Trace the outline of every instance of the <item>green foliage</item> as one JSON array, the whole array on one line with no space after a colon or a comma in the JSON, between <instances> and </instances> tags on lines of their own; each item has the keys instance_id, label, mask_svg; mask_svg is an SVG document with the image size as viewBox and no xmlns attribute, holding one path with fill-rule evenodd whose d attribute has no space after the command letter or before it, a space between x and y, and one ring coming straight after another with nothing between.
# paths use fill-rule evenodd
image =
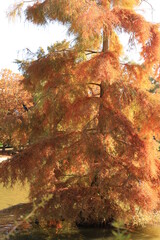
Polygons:
<instances>
[{"instance_id":1,"label":"green foliage","mask_svg":"<svg viewBox=\"0 0 160 240\"><path fill-rule=\"evenodd\" d=\"M153 86L149 91L151 93L155 93L157 90L158 88L159 90L160 86L159 81L156 81L154 78L150 77L149 78L149 79Z\"/></svg>"},{"instance_id":2,"label":"green foliage","mask_svg":"<svg viewBox=\"0 0 160 240\"><path fill-rule=\"evenodd\" d=\"M41 47L40 47L37 52L36 55L37 55L37 59L41 58L45 56L45 52L43 48Z\"/></svg>"},{"instance_id":3,"label":"green foliage","mask_svg":"<svg viewBox=\"0 0 160 240\"><path fill-rule=\"evenodd\" d=\"M59 51L64 51L68 49L69 49L70 44L71 43L65 40L61 41L63 42L57 42L49 47L47 49L49 53Z\"/></svg>"},{"instance_id":4,"label":"green foliage","mask_svg":"<svg viewBox=\"0 0 160 240\"><path fill-rule=\"evenodd\" d=\"M112 225L115 229L116 230L112 230L112 234L114 235L114 240L131 240L131 235L127 233L129 232L125 229L124 224L123 222L113 222Z\"/></svg>"}]
</instances>

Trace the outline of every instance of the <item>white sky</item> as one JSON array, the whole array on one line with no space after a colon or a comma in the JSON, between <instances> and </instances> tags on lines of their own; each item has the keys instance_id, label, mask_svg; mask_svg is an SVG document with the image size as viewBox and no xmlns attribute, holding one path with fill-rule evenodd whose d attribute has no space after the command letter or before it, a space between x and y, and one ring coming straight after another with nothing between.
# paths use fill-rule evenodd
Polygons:
<instances>
[{"instance_id":1,"label":"white sky","mask_svg":"<svg viewBox=\"0 0 160 240\"><path fill-rule=\"evenodd\" d=\"M23 49L28 48L34 53L41 45L45 50L47 46L53 44L54 42L63 40L66 37L67 29L63 26L56 23L43 27L38 27L33 25L32 23L21 21L18 19L13 22L8 20L6 16L6 12L8 8L11 4L15 2L14 0L5 0L0 2L0 60L0 69L5 68L9 68L15 72L19 71L17 70L17 64L13 63L16 58L21 58ZM147 0L153 7L153 11L149 4L143 3L140 9L146 9L141 12L146 17L148 21L159 22L160 24L160 0ZM125 45L127 45L127 39L123 39Z\"/></svg>"},{"instance_id":2,"label":"white sky","mask_svg":"<svg viewBox=\"0 0 160 240\"><path fill-rule=\"evenodd\" d=\"M11 4L15 2L14 0L5 0L0 2L0 69L5 68L9 68L15 72L19 71L17 70L17 64L13 63L16 58L21 58L23 49L28 48L33 52L36 52L39 47L43 47L45 50L48 45L54 44L54 42L63 40L66 36L67 30L65 27L57 23L47 25L45 27L33 25L33 24L27 21L21 20L18 18L13 22L6 17L6 12Z\"/></svg>"}]
</instances>

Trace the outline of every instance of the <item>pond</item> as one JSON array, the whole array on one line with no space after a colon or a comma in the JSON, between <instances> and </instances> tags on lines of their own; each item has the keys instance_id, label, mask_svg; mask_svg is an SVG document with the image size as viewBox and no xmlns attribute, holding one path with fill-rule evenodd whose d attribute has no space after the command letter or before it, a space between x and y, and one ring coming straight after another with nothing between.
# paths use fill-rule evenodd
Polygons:
<instances>
[{"instance_id":1,"label":"pond","mask_svg":"<svg viewBox=\"0 0 160 240\"><path fill-rule=\"evenodd\" d=\"M29 187L26 185L25 187L20 184L16 184L13 188L4 188L2 184L0 184L0 210L4 209L17 204L24 202L28 202L28 198ZM10 157L8 156L0 156L0 162L5 160Z\"/></svg>"},{"instance_id":2,"label":"pond","mask_svg":"<svg viewBox=\"0 0 160 240\"><path fill-rule=\"evenodd\" d=\"M95 228L78 228L70 230L56 234L53 229L49 229L43 230L39 227L36 227L32 232L30 231L22 232L15 234L8 239L19 240L43 240L47 239L62 240L68 239L73 240L114 240L114 238L110 231L100 228L101 229ZM28 197L29 188L27 185L22 187L20 184L16 184L13 188L4 188L2 184L0 184L0 210L16 205L22 203L27 203L28 201L27 195ZM160 225L155 225L153 226L149 226L135 232L131 234L131 240L160 240ZM5 214L0 215L0 239L6 239L4 238L9 230L15 224L13 220L12 223L5 221L5 225L4 222Z\"/></svg>"},{"instance_id":3,"label":"pond","mask_svg":"<svg viewBox=\"0 0 160 240\"><path fill-rule=\"evenodd\" d=\"M52 240L50 239L57 240L115 240L113 236L110 231L103 229L90 228L84 229L85 228L81 229L76 229L67 231L63 233L60 233L56 234L53 230L49 230L43 231L40 229L36 229L32 232L24 233L19 233L10 238L12 240L47 240L45 239ZM130 240L160 240L160 229L159 225L154 227L149 227L135 233L131 234L131 236ZM116 240L121 240L125 240L125 238L116 238Z\"/></svg>"}]
</instances>

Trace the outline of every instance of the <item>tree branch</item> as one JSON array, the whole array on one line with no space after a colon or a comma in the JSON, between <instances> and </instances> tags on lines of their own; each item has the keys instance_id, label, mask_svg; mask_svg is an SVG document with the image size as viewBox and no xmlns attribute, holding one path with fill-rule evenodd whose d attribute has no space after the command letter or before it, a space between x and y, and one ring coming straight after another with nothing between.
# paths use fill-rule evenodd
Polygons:
<instances>
[{"instance_id":1,"label":"tree branch","mask_svg":"<svg viewBox=\"0 0 160 240\"><path fill-rule=\"evenodd\" d=\"M87 83L90 85L95 85L101 87L101 84L90 82L92 83Z\"/></svg>"},{"instance_id":2,"label":"tree branch","mask_svg":"<svg viewBox=\"0 0 160 240\"><path fill-rule=\"evenodd\" d=\"M101 53L101 51L88 50L86 50L84 51L89 53L87 54L94 54Z\"/></svg>"}]
</instances>

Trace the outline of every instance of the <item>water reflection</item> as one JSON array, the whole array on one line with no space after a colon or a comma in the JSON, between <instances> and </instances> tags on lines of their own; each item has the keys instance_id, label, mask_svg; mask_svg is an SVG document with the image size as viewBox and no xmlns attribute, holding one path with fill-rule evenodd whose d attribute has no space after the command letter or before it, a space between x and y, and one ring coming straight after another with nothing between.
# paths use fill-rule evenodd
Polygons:
<instances>
[{"instance_id":1,"label":"water reflection","mask_svg":"<svg viewBox=\"0 0 160 240\"><path fill-rule=\"evenodd\" d=\"M55 234L56 233L52 231L54 230L46 230L46 231L39 229L32 231L34 232L17 234L9 238L12 240L52 240L99 240L114 240L114 238L109 230L92 228L93 229L79 229L71 231L71 230L67 232L63 233ZM153 227L148 227L138 231L137 232L132 234L131 239L134 240L160 240L160 226L151 226Z\"/></svg>"},{"instance_id":2,"label":"water reflection","mask_svg":"<svg viewBox=\"0 0 160 240\"><path fill-rule=\"evenodd\" d=\"M23 186L19 183L18 183L12 188L7 188L3 187L3 184L0 184L0 210L1 210L20 203L24 203L28 202L29 185L28 187L27 183L25 186ZM9 156L5 155L7 156L0 156L0 162L1 162L11 157Z\"/></svg>"},{"instance_id":3,"label":"water reflection","mask_svg":"<svg viewBox=\"0 0 160 240\"><path fill-rule=\"evenodd\" d=\"M29 234L25 233L17 234L11 237L10 239L13 240L47 240L45 239L52 240L50 239L59 240L113 240L113 237L111 237L109 232L105 230L95 229L79 229L72 231L71 230L67 232L63 233L56 234L53 230L49 230L43 231L39 229L40 230L36 229L38 230L28 233Z\"/></svg>"},{"instance_id":4,"label":"water reflection","mask_svg":"<svg viewBox=\"0 0 160 240\"><path fill-rule=\"evenodd\" d=\"M1 183L0 186L0 210L4 209L17 204L22 203L28 202L28 198L29 186L26 185L25 187L23 186L19 183L18 183L12 188L5 188Z\"/></svg>"},{"instance_id":5,"label":"water reflection","mask_svg":"<svg viewBox=\"0 0 160 240\"><path fill-rule=\"evenodd\" d=\"M160 225L156 225L154 226L148 226L140 230L133 234L133 240L135 239L136 240L160 240Z\"/></svg>"}]
</instances>

